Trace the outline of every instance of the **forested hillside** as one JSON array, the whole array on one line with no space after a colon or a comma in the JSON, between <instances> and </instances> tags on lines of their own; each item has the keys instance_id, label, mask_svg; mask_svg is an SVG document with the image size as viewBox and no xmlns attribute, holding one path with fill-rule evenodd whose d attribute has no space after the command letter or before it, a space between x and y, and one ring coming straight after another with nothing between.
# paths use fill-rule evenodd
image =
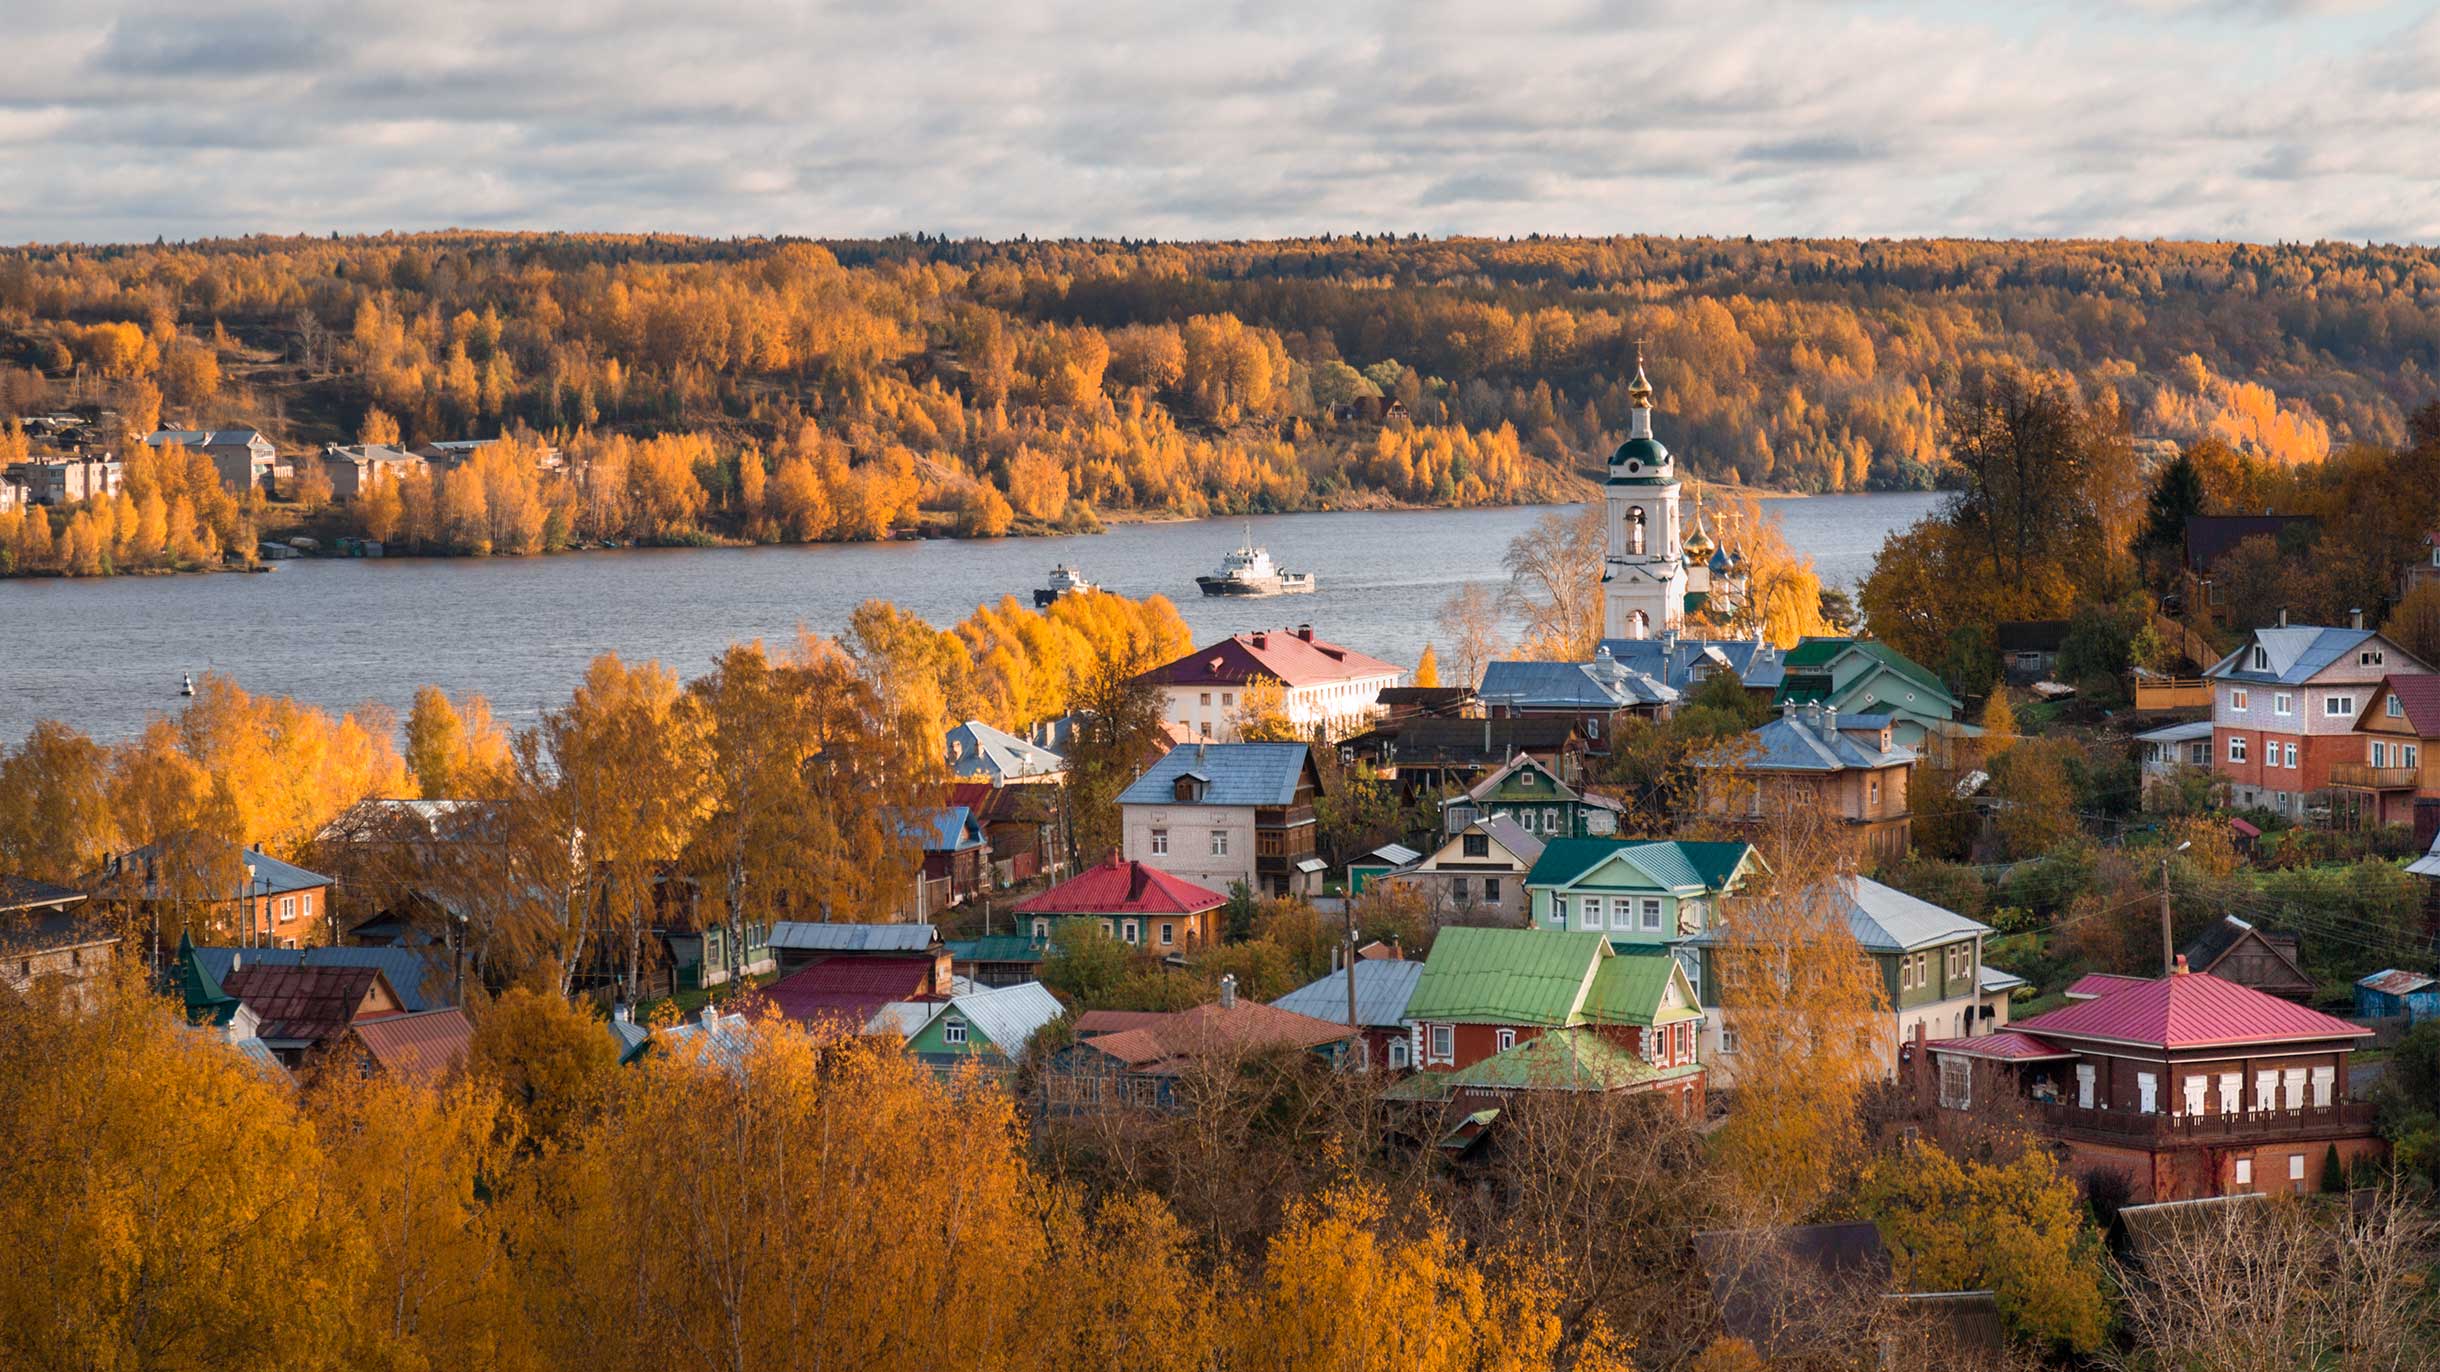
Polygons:
<instances>
[{"instance_id":1,"label":"forested hillside","mask_svg":"<svg viewBox=\"0 0 2440 1372\"><path fill-rule=\"evenodd\" d=\"M1944 407L1955 374L2001 356L2114 394L2138 441L2221 440L2286 464L2356 441L2396 444L2440 361L2440 256L2424 248L2186 243L1564 239L1443 241L1364 235L1266 243L958 242L918 237L836 242L448 233L371 239L270 239L126 247L32 247L0 253L0 409L28 415L80 403L114 406L131 432L153 421L259 424L287 449L396 430L408 442L530 428L584 462L616 437L681 436L677 447L619 451L614 491L585 481L587 509L558 510L571 532L663 541L697 531L776 539L876 537L923 519L982 534L1118 511L1204 512L1397 502L1460 504L1567 496L1621 430L1639 341L1660 389L1664 434L1697 478L1804 491L1930 486L1941 478Z\"/></svg>"}]
</instances>

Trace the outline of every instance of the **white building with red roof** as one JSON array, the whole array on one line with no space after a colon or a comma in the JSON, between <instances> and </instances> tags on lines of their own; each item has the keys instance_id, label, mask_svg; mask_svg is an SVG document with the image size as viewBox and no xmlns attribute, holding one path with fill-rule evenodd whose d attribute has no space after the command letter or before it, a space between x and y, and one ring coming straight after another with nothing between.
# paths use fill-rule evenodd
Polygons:
<instances>
[{"instance_id":1,"label":"white building with red roof","mask_svg":"<svg viewBox=\"0 0 2440 1372\"><path fill-rule=\"evenodd\" d=\"M1379 693L1404 682L1407 669L1316 637L1310 624L1298 628L1244 632L1198 649L1145 675L1163 691L1165 721L1197 740L1226 743L1237 739L1232 717L1243 707L1245 692L1261 681L1277 682L1283 693L1285 715L1304 732L1319 724L1337 733L1358 731L1380 716Z\"/></svg>"},{"instance_id":2,"label":"white building with red roof","mask_svg":"<svg viewBox=\"0 0 2440 1372\"><path fill-rule=\"evenodd\" d=\"M1127 944L1165 954L1181 951L1218 936L1210 921L1226 902L1226 896L1141 862L1123 860L1117 853L1070 879L1016 906L1017 930L1046 944L1060 920L1087 918L1098 920L1105 934Z\"/></svg>"},{"instance_id":3,"label":"white building with red roof","mask_svg":"<svg viewBox=\"0 0 2440 1372\"><path fill-rule=\"evenodd\" d=\"M2347 1057L2371 1030L2212 975L2182 969L2174 975L2148 979L2096 975L2079 980L2067 1005L1990 1035L1925 1043L1942 1107L1967 1111L2003 1095L2021 1095L2031 1104L2036 1127L2064 1148L2072 1171L2117 1170L2127 1175L2137 1202L2317 1188L2332 1151L2345 1163L2383 1151L2371 1105L2349 1100Z\"/></svg>"}]
</instances>

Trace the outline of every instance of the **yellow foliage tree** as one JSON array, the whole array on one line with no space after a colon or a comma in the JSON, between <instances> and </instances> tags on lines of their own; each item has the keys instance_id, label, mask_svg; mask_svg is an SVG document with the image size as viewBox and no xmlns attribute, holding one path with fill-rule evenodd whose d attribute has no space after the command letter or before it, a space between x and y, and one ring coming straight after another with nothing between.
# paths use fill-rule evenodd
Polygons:
<instances>
[{"instance_id":1,"label":"yellow foliage tree","mask_svg":"<svg viewBox=\"0 0 2440 1372\"><path fill-rule=\"evenodd\" d=\"M2047 1149L2025 1148L2008 1164L1960 1163L1932 1143L1914 1142L1876 1160L1859 1185L1857 1207L1877 1225L1896 1262L1898 1281L1911 1291L1991 1290L2009 1327L2026 1338L2087 1353L2098 1346L2109 1319L2098 1239L2090 1228L2078 1186L2061 1172Z\"/></svg>"}]
</instances>

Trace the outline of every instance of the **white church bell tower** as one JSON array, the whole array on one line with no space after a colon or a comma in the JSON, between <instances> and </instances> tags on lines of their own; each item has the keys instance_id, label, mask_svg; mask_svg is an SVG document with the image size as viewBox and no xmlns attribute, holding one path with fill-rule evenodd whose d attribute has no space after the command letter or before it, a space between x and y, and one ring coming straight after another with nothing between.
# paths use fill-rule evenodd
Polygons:
<instances>
[{"instance_id":1,"label":"white church bell tower","mask_svg":"<svg viewBox=\"0 0 2440 1372\"><path fill-rule=\"evenodd\" d=\"M1630 434L1610 458L1605 487L1607 550L1603 574L1604 637L1634 639L1649 638L1681 629L1688 587L1688 570L1682 548L1679 486L1670 452L1652 434L1653 389L1645 376L1639 348L1637 372L1630 388Z\"/></svg>"}]
</instances>

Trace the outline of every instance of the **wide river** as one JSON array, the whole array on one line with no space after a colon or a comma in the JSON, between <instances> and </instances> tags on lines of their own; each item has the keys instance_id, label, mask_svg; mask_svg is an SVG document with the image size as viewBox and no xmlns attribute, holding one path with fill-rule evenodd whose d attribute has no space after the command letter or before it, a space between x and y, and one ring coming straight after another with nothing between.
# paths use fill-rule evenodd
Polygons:
<instances>
[{"instance_id":1,"label":"wide river","mask_svg":"<svg viewBox=\"0 0 2440 1372\"><path fill-rule=\"evenodd\" d=\"M726 549L651 549L503 559L292 560L275 574L0 581L0 747L22 738L38 718L58 718L106 742L134 735L153 713L176 709L180 674L221 671L248 689L338 708L374 701L403 715L419 684L487 695L500 715L519 723L564 700L589 659L605 650L699 674L728 643L841 631L855 604L882 597L944 626L1009 593L1026 601L1061 560L1117 593L1170 595L1200 641L1238 630L1311 622L1323 636L1410 665L1435 631L1435 611L1461 584L1503 585L1502 552L1544 509L1519 508L1308 514L1254 518L1251 530L1284 567L1314 572L1315 594L1252 601L1203 598L1193 583L1239 541L1239 521L1113 525L1107 533L1083 537ZM1795 549L1812 557L1826 584L1855 586L1889 532L1918 520L1940 497L1906 492L1767 501Z\"/></svg>"}]
</instances>

